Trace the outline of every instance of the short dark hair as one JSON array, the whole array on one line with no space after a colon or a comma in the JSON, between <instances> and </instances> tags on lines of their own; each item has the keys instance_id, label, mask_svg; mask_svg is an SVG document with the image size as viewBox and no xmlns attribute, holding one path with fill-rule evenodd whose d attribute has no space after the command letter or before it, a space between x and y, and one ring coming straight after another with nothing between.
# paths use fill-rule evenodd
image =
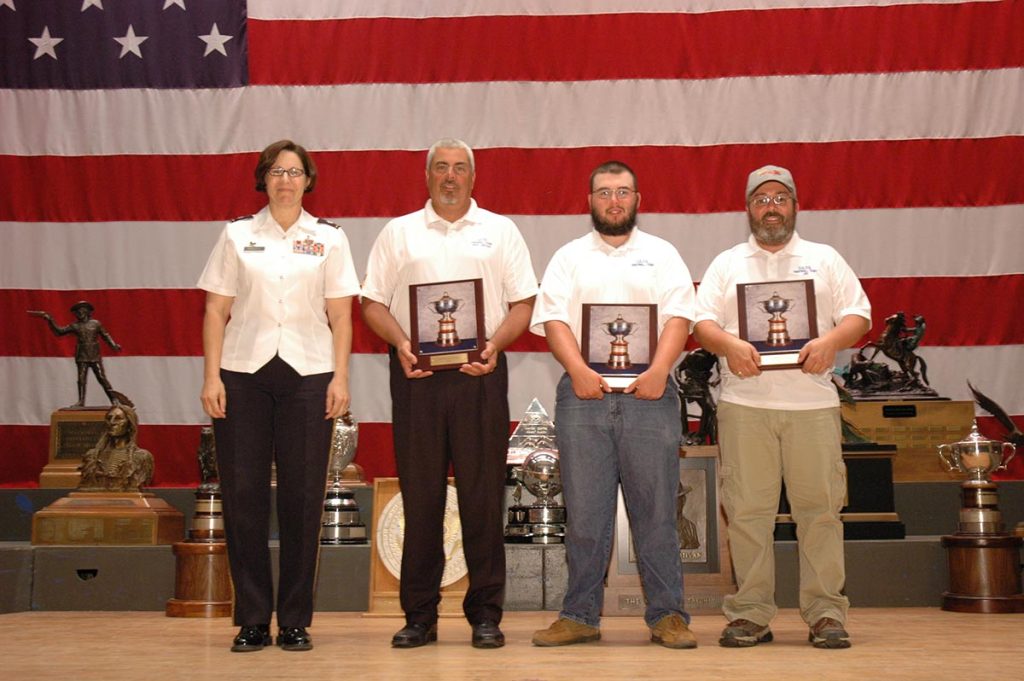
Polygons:
<instances>
[{"instance_id":1,"label":"short dark hair","mask_svg":"<svg viewBox=\"0 0 1024 681\"><path fill-rule=\"evenodd\" d=\"M636 174L626 163L615 160L611 160L603 163L593 170L590 176L589 185L590 192L594 190L594 178L599 174L609 173L614 174L629 173L633 179L634 185L634 190L639 190Z\"/></svg>"},{"instance_id":2,"label":"short dark hair","mask_svg":"<svg viewBox=\"0 0 1024 681\"><path fill-rule=\"evenodd\" d=\"M317 182L317 170L314 162L304 147L288 139L284 139L273 143L266 147L261 153L255 171L256 191L266 193L266 174L272 167L278 155L284 151L289 151L298 155L302 163L305 175L308 179L308 184L305 188L304 193L312 192Z\"/></svg>"}]
</instances>

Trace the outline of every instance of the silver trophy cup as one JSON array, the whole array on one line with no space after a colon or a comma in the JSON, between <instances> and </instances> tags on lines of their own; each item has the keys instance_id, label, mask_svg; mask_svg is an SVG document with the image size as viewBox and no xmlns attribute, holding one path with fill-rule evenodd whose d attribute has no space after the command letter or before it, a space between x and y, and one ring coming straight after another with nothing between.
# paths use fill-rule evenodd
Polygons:
<instances>
[{"instance_id":1,"label":"silver trophy cup","mask_svg":"<svg viewBox=\"0 0 1024 681\"><path fill-rule=\"evenodd\" d=\"M366 525L361 520L360 511L352 490L342 485L343 472L354 459L358 440L358 425L349 411L334 421L329 465L328 469L329 481L324 506L320 544L327 545L360 544L367 543Z\"/></svg>"},{"instance_id":2,"label":"silver trophy cup","mask_svg":"<svg viewBox=\"0 0 1024 681\"><path fill-rule=\"evenodd\" d=\"M1011 443L985 439L979 432L975 421L969 434L960 442L938 445L938 454L947 471L967 474L967 479L961 484L962 504L960 512L959 534L998 534L1003 532L1002 514L998 509L997 487L990 477L993 472L1005 469L1015 455L1015 445Z\"/></svg>"}]
</instances>

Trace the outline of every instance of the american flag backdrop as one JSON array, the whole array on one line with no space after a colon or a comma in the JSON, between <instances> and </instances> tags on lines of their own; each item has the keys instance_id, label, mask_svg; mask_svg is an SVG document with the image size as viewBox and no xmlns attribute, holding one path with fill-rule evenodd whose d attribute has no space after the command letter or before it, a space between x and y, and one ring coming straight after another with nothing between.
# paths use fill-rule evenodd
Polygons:
<instances>
[{"instance_id":1,"label":"american flag backdrop","mask_svg":"<svg viewBox=\"0 0 1024 681\"><path fill-rule=\"evenodd\" d=\"M527 240L538 277L556 248L587 230L586 181L591 168L612 157L636 168L643 198L640 225L676 245L697 280L716 253L747 237L742 191L749 170L770 162L793 169L802 203L797 227L805 238L834 245L858 272L874 306L873 340L893 311L924 315L929 326L921 349L932 384L943 396L968 400L967 379L1024 421L1024 59L1024 1L787 0L0 0L0 317L7 326L0 334L0 486L34 486L47 459L50 412L75 401L74 340L56 337L26 309L49 309L62 325L71 321L70 304L85 298L124 351L104 350L108 377L139 406L140 444L155 453L157 486L195 484L200 410L202 293L193 286L225 221L263 207L252 177L257 152L273 140L290 137L313 151L321 177L306 209L344 227L361 278L371 244L387 219L423 207L425 150L437 137L460 136L477 150L476 198L483 207L514 217ZM385 348L357 318L351 374L354 412L362 424L357 458L371 476L394 475ZM527 335L512 347L510 405L515 418L536 395L551 411L558 368L541 339ZM88 403L103 404L103 393L91 378ZM1003 433L988 417L981 425L991 436Z\"/></svg>"}]
</instances>

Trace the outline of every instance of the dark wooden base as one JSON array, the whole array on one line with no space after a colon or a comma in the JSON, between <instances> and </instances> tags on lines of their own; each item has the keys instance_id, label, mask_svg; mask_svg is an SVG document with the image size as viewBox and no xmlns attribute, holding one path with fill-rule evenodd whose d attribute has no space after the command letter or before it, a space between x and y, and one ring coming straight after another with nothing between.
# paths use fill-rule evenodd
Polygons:
<instances>
[{"instance_id":1,"label":"dark wooden base","mask_svg":"<svg viewBox=\"0 0 1024 681\"><path fill-rule=\"evenodd\" d=\"M1024 594L1021 587L1021 557L1020 550L1023 540L1019 537L1007 534L989 535L957 535L942 536L941 545L946 548L950 572L949 590L943 594L942 609L951 611L977 613L1024 613Z\"/></svg>"},{"instance_id":2,"label":"dark wooden base","mask_svg":"<svg viewBox=\"0 0 1024 681\"><path fill-rule=\"evenodd\" d=\"M222 542L201 543L195 542L178 542L173 545L173 551L176 557L175 596L167 601L165 612L168 617L195 617L199 618L226 617L232 614L233 591L227 559L226 543Z\"/></svg>"},{"instance_id":3,"label":"dark wooden base","mask_svg":"<svg viewBox=\"0 0 1024 681\"><path fill-rule=\"evenodd\" d=\"M131 492L72 492L32 515L32 545L147 545L170 544L184 538L184 518L181 512L153 493Z\"/></svg>"}]
</instances>

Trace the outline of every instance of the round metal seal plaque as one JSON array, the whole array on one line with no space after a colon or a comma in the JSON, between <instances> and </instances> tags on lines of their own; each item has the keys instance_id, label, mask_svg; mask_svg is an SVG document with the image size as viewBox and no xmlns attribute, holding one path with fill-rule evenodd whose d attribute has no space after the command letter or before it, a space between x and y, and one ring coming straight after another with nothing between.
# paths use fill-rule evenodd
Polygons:
<instances>
[{"instance_id":1,"label":"round metal seal plaque","mask_svg":"<svg viewBox=\"0 0 1024 681\"><path fill-rule=\"evenodd\" d=\"M400 573L405 525L402 497L400 491L385 505L379 516L376 534L376 543L381 560L386 568L396 579L400 579ZM456 491L454 486L448 484L444 520L443 542L445 558L445 565L441 582L442 588L456 582L468 573L464 555Z\"/></svg>"}]
</instances>

